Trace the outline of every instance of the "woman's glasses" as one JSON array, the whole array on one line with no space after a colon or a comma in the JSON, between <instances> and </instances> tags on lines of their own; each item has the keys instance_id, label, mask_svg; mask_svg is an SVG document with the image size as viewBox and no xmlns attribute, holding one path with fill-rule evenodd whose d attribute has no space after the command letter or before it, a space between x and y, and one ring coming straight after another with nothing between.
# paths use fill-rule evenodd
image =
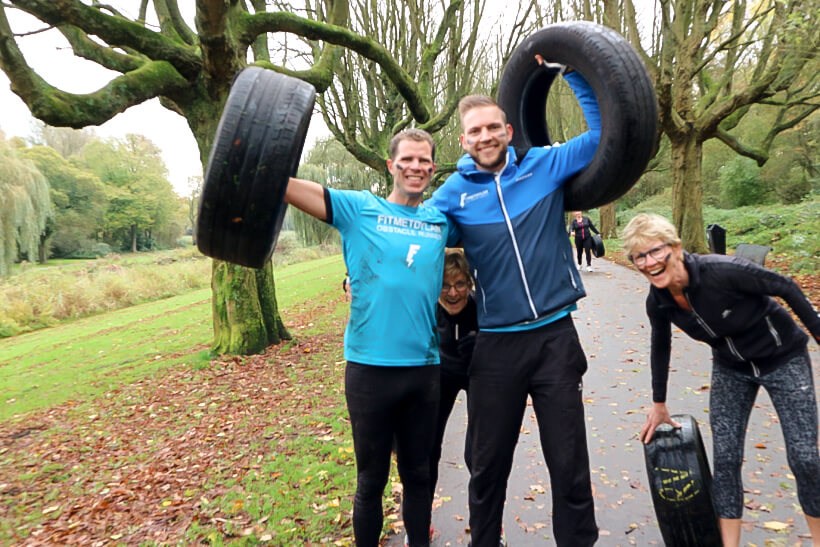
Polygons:
<instances>
[{"instance_id":1,"label":"woman's glasses","mask_svg":"<svg viewBox=\"0 0 820 547\"><path fill-rule=\"evenodd\" d=\"M663 260L665 257L665 248L671 244L669 243L664 243L664 244L654 247L645 252L639 253L636 255L630 255L629 258L634 265L641 267L646 263L646 257L651 256L654 260L659 261Z\"/></svg>"},{"instance_id":2,"label":"woman's glasses","mask_svg":"<svg viewBox=\"0 0 820 547\"><path fill-rule=\"evenodd\" d=\"M465 281L459 281L454 284L443 283L442 288L442 292L445 293L449 292L452 287L459 292L464 291L468 287L468 283Z\"/></svg>"}]
</instances>

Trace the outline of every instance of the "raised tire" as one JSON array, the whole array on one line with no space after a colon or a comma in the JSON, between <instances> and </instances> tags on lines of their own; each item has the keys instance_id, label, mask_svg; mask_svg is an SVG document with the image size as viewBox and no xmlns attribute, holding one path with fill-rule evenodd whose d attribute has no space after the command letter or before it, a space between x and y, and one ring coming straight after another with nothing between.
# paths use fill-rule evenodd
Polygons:
<instances>
[{"instance_id":1,"label":"raised tire","mask_svg":"<svg viewBox=\"0 0 820 547\"><path fill-rule=\"evenodd\" d=\"M535 59L536 54L543 56L546 62L563 64L581 73L594 90L600 108L602 124L601 140L591 163L564 185L566 210L586 210L610 203L627 192L637 181L655 153L658 136L657 102L650 76L637 52L623 37L613 30L595 23L579 21L549 25L528 37L514 50L503 71L499 84L497 101L514 130L511 145L523 149L552 144L546 121L546 100L556 73L541 68Z\"/></svg>"},{"instance_id":2,"label":"raised tire","mask_svg":"<svg viewBox=\"0 0 820 547\"><path fill-rule=\"evenodd\" d=\"M248 267L260 268L269 260L277 241L286 209L284 196L289 178L296 174L315 100L315 88L306 82L259 67L246 67L236 76L221 116L207 166L200 200L197 227L197 246L204 255Z\"/></svg>"},{"instance_id":3,"label":"raised tire","mask_svg":"<svg viewBox=\"0 0 820 547\"><path fill-rule=\"evenodd\" d=\"M651 495L663 540L667 547L720 547L722 543L717 516L712 501L711 488L712 478L702 439L695 419L689 415L673 415L672 419L682 425L680 429L662 425L655 431L652 441L643 446Z\"/></svg>"}]
</instances>

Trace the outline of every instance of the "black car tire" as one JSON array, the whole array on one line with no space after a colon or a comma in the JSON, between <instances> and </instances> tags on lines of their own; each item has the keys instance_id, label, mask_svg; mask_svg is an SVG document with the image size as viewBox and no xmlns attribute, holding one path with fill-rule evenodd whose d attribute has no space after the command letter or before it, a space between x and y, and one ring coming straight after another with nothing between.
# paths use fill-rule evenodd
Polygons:
<instances>
[{"instance_id":1,"label":"black car tire","mask_svg":"<svg viewBox=\"0 0 820 547\"><path fill-rule=\"evenodd\" d=\"M260 268L269 260L277 241L286 209L284 197L289 178L296 174L315 100L315 89L309 83L253 65L242 70L235 78L219 122L205 174L200 200L197 225L197 245L203 254L247 267Z\"/></svg>"},{"instance_id":2,"label":"black car tire","mask_svg":"<svg viewBox=\"0 0 820 547\"><path fill-rule=\"evenodd\" d=\"M663 541L669 547L722 546L718 519L712 501L712 478L702 439L695 419L689 415L673 415L672 420L682 425L679 429L662 426L655 431L652 441L643 445L650 490Z\"/></svg>"},{"instance_id":3,"label":"black car tire","mask_svg":"<svg viewBox=\"0 0 820 547\"><path fill-rule=\"evenodd\" d=\"M550 25L529 36L514 50L503 71L499 84L497 101L514 130L511 144L518 148L552 145L546 121L546 100L557 71L549 71L538 65L534 55L540 54L546 62L565 65L581 73L593 89L600 108L602 127L601 139L593 159L585 169L570 179L564 186L565 210L586 210L610 203L628 191L638 180L656 151L659 134L657 101L649 73L635 49L620 35L612 29L590 22L577 21Z\"/></svg>"},{"instance_id":4,"label":"black car tire","mask_svg":"<svg viewBox=\"0 0 820 547\"><path fill-rule=\"evenodd\" d=\"M604 256L605 252L605 248L603 240L600 235L596 234L592 234L592 250L593 254L596 258L600 258Z\"/></svg>"}]
</instances>

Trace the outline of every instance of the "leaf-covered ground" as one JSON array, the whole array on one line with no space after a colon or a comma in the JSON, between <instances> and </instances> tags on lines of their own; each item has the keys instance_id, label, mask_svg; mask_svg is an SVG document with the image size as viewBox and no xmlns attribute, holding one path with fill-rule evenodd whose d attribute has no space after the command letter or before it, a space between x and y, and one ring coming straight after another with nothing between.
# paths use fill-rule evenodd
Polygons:
<instances>
[{"instance_id":1,"label":"leaf-covered ground","mask_svg":"<svg viewBox=\"0 0 820 547\"><path fill-rule=\"evenodd\" d=\"M64 545L229 543L232 538L245 537L249 543L302 544L299 533L307 524L284 506L274 528L269 520L305 486L310 470L289 481L273 462L286 469L286 459L298 457L290 441L303 438L329 447L327 454L352 471L352 451L343 420L332 413L340 404L343 363L340 359L342 324L337 320L324 333L298 337L298 342L269 348L263 355L214 361L204 371L181 366L123 387L89 404L69 403L0 424L0 524L0 531L16 545ZM307 495L312 514L322 514L336 526L324 536L309 538L317 543L350 544L349 507L354 477L353 473L340 485L327 484ZM289 327L297 331L328 310L308 310ZM247 494L254 482L269 483L272 494ZM291 533L278 539L276 529L286 529Z\"/></svg>"}]
</instances>

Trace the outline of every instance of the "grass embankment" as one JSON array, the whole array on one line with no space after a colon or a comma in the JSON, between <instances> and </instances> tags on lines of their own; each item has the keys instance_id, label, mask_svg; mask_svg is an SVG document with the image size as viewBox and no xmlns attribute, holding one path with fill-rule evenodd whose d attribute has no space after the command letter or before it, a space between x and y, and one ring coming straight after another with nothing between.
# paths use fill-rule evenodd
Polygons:
<instances>
[{"instance_id":1,"label":"grass embankment","mask_svg":"<svg viewBox=\"0 0 820 547\"><path fill-rule=\"evenodd\" d=\"M22 264L15 269L15 274L0 281L0 338L7 337L55 325L63 320L93 315L187 293L194 289L210 287L212 261L203 256L196 248L188 246L170 250L150 253L116 254L93 260L53 260L44 265ZM296 242L292 232L283 232L272 259L276 268L340 253L336 246L301 247Z\"/></svg>"},{"instance_id":2,"label":"grass embankment","mask_svg":"<svg viewBox=\"0 0 820 547\"><path fill-rule=\"evenodd\" d=\"M164 300L67 322L54 327L0 341L0 406L0 542L12 544L186 544L291 545L312 543L351 544L351 517L355 470L343 395L342 331L348 307L339 287L345 269L340 255L276 269L278 300L294 341L270 349L261 356L211 360L206 347L211 338L209 290L199 290Z\"/></svg>"}]
</instances>

